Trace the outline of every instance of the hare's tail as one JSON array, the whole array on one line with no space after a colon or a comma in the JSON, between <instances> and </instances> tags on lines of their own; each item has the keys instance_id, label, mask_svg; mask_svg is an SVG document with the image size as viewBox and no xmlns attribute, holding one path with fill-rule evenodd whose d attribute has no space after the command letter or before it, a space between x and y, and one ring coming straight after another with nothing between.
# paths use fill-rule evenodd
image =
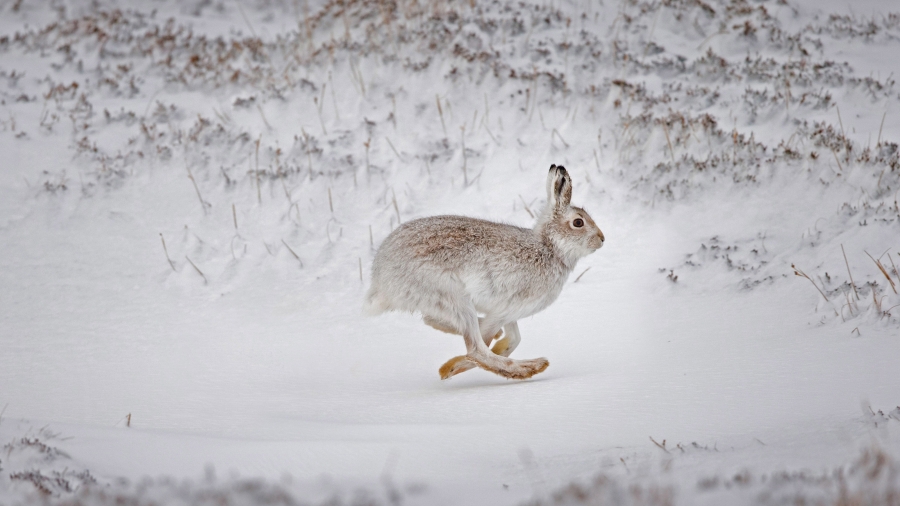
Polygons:
<instances>
[{"instance_id":1,"label":"hare's tail","mask_svg":"<svg viewBox=\"0 0 900 506\"><path fill-rule=\"evenodd\" d=\"M366 294L363 306L364 315L375 316L390 310L390 306L384 299L374 285L373 285Z\"/></svg>"}]
</instances>

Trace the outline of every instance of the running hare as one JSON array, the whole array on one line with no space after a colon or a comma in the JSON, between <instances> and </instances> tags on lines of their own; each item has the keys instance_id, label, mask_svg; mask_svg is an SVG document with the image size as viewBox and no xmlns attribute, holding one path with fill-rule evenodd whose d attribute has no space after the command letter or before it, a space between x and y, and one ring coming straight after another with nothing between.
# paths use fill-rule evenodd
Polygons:
<instances>
[{"instance_id":1,"label":"running hare","mask_svg":"<svg viewBox=\"0 0 900 506\"><path fill-rule=\"evenodd\" d=\"M377 251L372 267L372 285L366 297L367 310L371 315L393 310L420 312L426 324L442 331L463 336L468 354L451 359L438 369L443 380L477 366L507 378L524 379L544 371L550 365L547 359L516 360L508 358L520 342L517 320L534 314L548 307L559 295L566 280L579 259L603 246L604 236L587 212L580 208L570 206L573 182L563 166L551 165L547 181L548 202L533 229L459 216L437 216L418 219L404 224L390 234Z\"/></svg>"}]
</instances>

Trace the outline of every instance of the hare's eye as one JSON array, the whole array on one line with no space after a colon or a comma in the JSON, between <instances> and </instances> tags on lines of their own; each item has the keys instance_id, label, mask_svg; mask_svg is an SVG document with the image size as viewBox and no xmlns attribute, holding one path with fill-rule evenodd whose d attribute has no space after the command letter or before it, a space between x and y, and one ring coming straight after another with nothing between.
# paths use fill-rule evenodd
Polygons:
<instances>
[{"instance_id":1,"label":"hare's eye","mask_svg":"<svg viewBox=\"0 0 900 506\"><path fill-rule=\"evenodd\" d=\"M578 218L577 218L573 221L573 225L577 228L580 228L584 226L584 222L582 219Z\"/></svg>"}]
</instances>

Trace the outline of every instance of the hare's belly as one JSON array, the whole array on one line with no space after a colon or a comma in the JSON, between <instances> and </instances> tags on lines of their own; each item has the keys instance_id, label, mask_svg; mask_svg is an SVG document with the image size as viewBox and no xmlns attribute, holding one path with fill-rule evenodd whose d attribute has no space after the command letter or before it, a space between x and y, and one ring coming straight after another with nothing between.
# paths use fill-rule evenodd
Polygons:
<instances>
[{"instance_id":1,"label":"hare's belly","mask_svg":"<svg viewBox=\"0 0 900 506\"><path fill-rule=\"evenodd\" d=\"M557 299L564 284L565 278L557 279L544 279L538 282L524 282L520 280L506 280L493 276L472 276L463 280L467 290L478 312L486 315L503 316L507 319L514 320L534 314L544 309Z\"/></svg>"}]
</instances>

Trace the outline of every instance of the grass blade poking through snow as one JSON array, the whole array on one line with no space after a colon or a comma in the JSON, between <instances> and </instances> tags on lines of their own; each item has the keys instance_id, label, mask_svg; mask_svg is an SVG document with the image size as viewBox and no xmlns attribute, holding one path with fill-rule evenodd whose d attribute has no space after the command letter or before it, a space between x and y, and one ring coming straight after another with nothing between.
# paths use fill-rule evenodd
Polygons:
<instances>
[{"instance_id":1,"label":"grass blade poking through snow","mask_svg":"<svg viewBox=\"0 0 900 506\"><path fill-rule=\"evenodd\" d=\"M848 273L855 296L856 300L860 300L858 293L856 289L854 279L853 281L852 273L850 269L848 260L842 243L841 247Z\"/></svg>"},{"instance_id":2,"label":"grass blade poking through snow","mask_svg":"<svg viewBox=\"0 0 900 506\"><path fill-rule=\"evenodd\" d=\"M298 254L282 239L281 241L286 247L293 256L297 259L300 264L300 267L303 268L303 263Z\"/></svg>"},{"instance_id":3,"label":"grass blade poking through snow","mask_svg":"<svg viewBox=\"0 0 900 506\"><path fill-rule=\"evenodd\" d=\"M888 281L894 293L896 294L898 293L894 282L881 262L873 257L866 251L864 251L869 258L872 259L878 268Z\"/></svg>"},{"instance_id":4,"label":"grass blade poking through snow","mask_svg":"<svg viewBox=\"0 0 900 506\"><path fill-rule=\"evenodd\" d=\"M163 236L160 232L160 236L165 255L168 262L173 271L177 272L177 271L173 262L169 257L165 241Z\"/></svg>"},{"instance_id":5,"label":"grass blade poking through snow","mask_svg":"<svg viewBox=\"0 0 900 506\"><path fill-rule=\"evenodd\" d=\"M573 283L577 283L581 278L591 267L587 267L579 276L577 276Z\"/></svg>"},{"instance_id":6,"label":"grass blade poking through snow","mask_svg":"<svg viewBox=\"0 0 900 506\"><path fill-rule=\"evenodd\" d=\"M808 275L798 268L793 264L791 264L792 269L794 269L794 274L801 277L808 279L819 292L827 302L830 302L828 298L824 292L815 283Z\"/></svg>"},{"instance_id":7,"label":"grass blade poking through snow","mask_svg":"<svg viewBox=\"0 0 900 506\"><path fill-rule=\"evenodd\" d=\"M204 282L204 284L208 284L208 281L206 277L203 273L186 254L185 257L199 275L203 278Z\"/></svg>"}]
</instances>

